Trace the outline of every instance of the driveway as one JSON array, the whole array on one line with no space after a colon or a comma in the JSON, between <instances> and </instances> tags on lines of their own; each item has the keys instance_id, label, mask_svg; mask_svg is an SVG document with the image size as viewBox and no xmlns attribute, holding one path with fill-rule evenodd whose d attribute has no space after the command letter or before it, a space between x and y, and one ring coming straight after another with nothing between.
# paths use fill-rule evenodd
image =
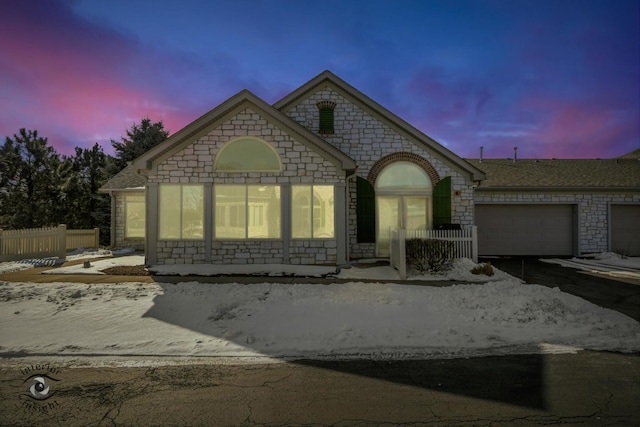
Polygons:
<instances>
[{"instance_id":1,"label":"driveway","mask_svg":"<svg viewBox=\"0 0 640 427\"><path fill-rule=\"evenodd\" d=\"M640 281L622 280L610 278L571 268L543 262L537 258L527 257L506 257L504 258L489 258L479 260L483 262L489 261L497 268L523 280L531 284L538 284L553 288L557 287L563 291L580 297L602 307L618 311L640 322Z\"/></svg>"},{"instance_id":2,"label":"driveway","mask_svg":"<svg viewBox=\"0 0 640 427\"><path fill-rule=\"evenodd\" d=\"M527 426L538 425L589 426L612 425L623 426L640 425L639 399L640 361L637 355L602 352L580 352L576 354L526 355L460 359L388 361L300 361L292 363L227 364L207 358L194 365L160 366L122 368L112 367L64 367L56 365L55 360L48 360L52 386L52 398L38 401L29 397L27 377L31 362L0 365L0 425L22 426L45 425L108 425L277 426Z\"/></svg>"}]
</instances>

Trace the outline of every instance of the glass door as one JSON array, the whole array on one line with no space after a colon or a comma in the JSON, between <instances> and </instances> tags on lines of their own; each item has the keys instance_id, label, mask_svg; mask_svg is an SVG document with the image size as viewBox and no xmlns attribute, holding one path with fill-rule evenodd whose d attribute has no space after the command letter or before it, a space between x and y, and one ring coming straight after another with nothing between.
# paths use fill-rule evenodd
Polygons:
<instances>
[{"instance_id":1,"label":"glass door","mask_svg":"<svg viewBox=\"0 0 640 427\"><path fill-rule=\"evenodd\" d=\"M429 210L429 198L422 196L376 196L378 225L377 234L376 256L388 256L390 244L390 230L402 227L406 229L428 229L430 213Z\"/></svg>"},{"instance_id":2,"label":"glass door","mask_svg":"<svg viewBox=\"0 0 640 427\"><path fill-rule=\"evenodd\" d=\"M376 252L377 256L389 256L390 230L401 227L401 218L402 196L379 196L376 197L378 225L377 229L376 244Z\"/></svg>"}]
</instances>

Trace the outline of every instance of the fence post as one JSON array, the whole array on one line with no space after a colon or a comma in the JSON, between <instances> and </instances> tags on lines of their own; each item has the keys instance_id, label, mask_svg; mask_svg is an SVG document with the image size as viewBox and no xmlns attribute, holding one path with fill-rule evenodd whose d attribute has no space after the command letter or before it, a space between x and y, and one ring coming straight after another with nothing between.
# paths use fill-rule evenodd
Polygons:
<instances>
[{"instance_id":1,"label":"fence post","mask_svg":"<svg viewBox=\"0 0 640 427\"><path fill-rule=\"evenodd\" d=\"M399 250L399 275L401 280L406 280L406 245L405 241L406 239L406 231L403 227L398 230Z\"/></svg>"},{"instance_id":2,"label":"fence post","mask_svg":"<svg viewBox=\"0 0 640 427\"><path fill-rule=\"evenodd\" d=\"M99 247L99 228L94 228L94 243L95 243L93 247L95 247L97 250Z\"/></svg>"},{"instance_id":3,"label":"fence post","mask_svg":"<svg viewBox=\"0 0 640 427\"><path fill-rule=\"evenodd\" d=\"M478 262L478 241L477 226L473 225L471 230L472 232L472 261L477 264Z\"/></svg>"},{"instance_id":4,"label":"fence post","mask_svg":"<svg viewBox=\"0 0 640 427\"><path fill-rule=\"evenodd\" d=\"M4 256L4 251L3 234L3 229L0 228L0 259L1 261L3 254Z\"/></svg>"},{"instance_id":5,"label":"fence post","mask_svg":"<svg viewBox=\"0 0 640 427\"><path fill-rule=\"evenodd\" d=\"M58 227L58 257L63 260L67 259L66 258L66 225L61 223Z\"/></svg>"}]
</instances>

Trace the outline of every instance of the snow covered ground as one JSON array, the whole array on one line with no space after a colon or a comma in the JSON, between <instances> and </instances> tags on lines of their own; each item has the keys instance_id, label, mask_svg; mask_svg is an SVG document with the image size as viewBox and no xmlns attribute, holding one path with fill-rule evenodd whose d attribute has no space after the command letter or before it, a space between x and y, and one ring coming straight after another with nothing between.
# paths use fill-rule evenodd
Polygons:
<instances>
[{"instance_id":1,"label":"snow covered ground","mask_svg":"<svg viewBox=\"0 0 640 427\"><path fill-rule=\"evenodd\" d=\"M502 272L490 277L472 275L469 271L474 264L462 259L448 275L430 277L436 280L448 279L487 282L449 286L433 286L358 282L363 279L398 279L390 267L353 268L342 270L337 276L354 281L346 284L301 284L265 283L258 284L152 283L85 284L63 283L0 283L0 353L5 355L120 356L132 357L203 356L288 359L305 357L328 358L416 358L463 357L492 354L575 351L585 349L640 352L640 323L617 312L596 306L580 298L546 287L526 284ZM133 263L131 255L91 262L95 269L107 260L106 268L118 263ZM313 269L294 274L323 273ZM167 268L166 274L178 273Z\"/></svg>"},{"instance_id":2,"label":"snow covered ground","mask_svg":"<svg viewBox=\"0 0 640 427\"><path fill-rule=\"evenodd\" d=\"M593 254L588 257L567 259L542 259L541 261L558 264L563 266L591 272L613 277L640 279L640 257L634 257L622 258L615 253L607 252L603 253Z\"/></svg>"}]
</instances>

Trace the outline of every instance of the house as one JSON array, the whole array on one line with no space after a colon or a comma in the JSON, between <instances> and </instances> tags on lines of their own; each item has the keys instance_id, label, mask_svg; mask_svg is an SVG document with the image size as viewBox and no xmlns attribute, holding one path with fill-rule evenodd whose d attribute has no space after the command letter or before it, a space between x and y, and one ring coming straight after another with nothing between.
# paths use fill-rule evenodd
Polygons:
<instances>
[{"instance_id":1,"label":"house","mask_svg":"<svg viewBox=\"0 0 640 427\"><path fill-rule=\"evenodd\" d=\"M520 160L513 167L508 161L464 160L330 72L325 71L271 106L245 89L222 103L131 163L101 189L112 196L112 243L115 247L132 246L145 250L148 264L201 263L347 264L351 258L388 256L390 228L431 228L454 223L465 229L478 222L480 241L487 254L502 251L500 223L490 223L496 212L504 214L502 218L517 217L512 224L522 224L517 205L530 207L570 205L571 253L606 250L611 246L609 225L598 225L609 214L628 216L618 205L630 206L634 216L640 204L639 163L629 159L625 183L614 182L615 168L602 173L612 180L592 183L578 182L580 193L563 181L564 175L557 175L546 187L524 168L529 161ZM557 212L549 213L550 222L561 215ZM512 208L508 212L496 211L501 207ZM605 210L593 206L604 202ZM594 212L604 218L592 219ZM618 166L628 160L619 159Z\"/></svg>"}]
</instances>

